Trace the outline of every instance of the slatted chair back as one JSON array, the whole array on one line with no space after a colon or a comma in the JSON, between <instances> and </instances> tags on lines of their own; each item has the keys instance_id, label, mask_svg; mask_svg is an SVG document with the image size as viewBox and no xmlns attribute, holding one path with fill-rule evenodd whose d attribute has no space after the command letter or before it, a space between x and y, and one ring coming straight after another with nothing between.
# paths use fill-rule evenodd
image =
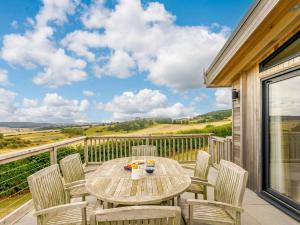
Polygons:
<instances>
[{"instance_id":1,"label":"slatted chair back","mask_svg":"<svg viewBox=\"0 0 300 225\"><path fill-rule=\"evenodd\" d=\"M210 166L211 162L211 156L207 152L200 150L197 156L195 168L194 172L194 176L203 179L207 179Z\"/></svg>"},{"instance_id":2,"label":"slatted chair back","mask_svg":"<svg viewBox=\"0 0 300 225\"><path fill-rule=\"evenodd\" d=\"M132 156L155 156L157 155L157 151L156 146L146 145L140 145L138 146L133 146L132 149Z\"/></svg>"},{"instance_id":3,"label":"slatted chair back","mask_svg":"<svg viewBox=\"0 0 300 225\"><path fill-rule=\"evenodd\" d=\"M71 183L75 181L82 180L86 179L85 178L83 167L80 156L80 154L76 153L78 154L72 154L64 158L60 161L61 170L64 178L65 183Z\"/></svg>"},{"instance_id":4,"label":"slatted chair back","mask_svg":"<svg viewBox=\"0 0 300 225\"><path fill-rule=\"evenodd\" d=\"M160 225L180 225L181 211L179 207L169 206L133 206L129 207L125 207L110 209L100 210L91 215L91 225L141 225L141 224L146 225L153 225L151 224Z\"/></svg>"},{"instance_id":5,"label":"slatted chair back","mask_svg":"<svg viewBox=\"0 0 300 225\"><path fill-rule=\"evenodd\" d=\"M45 168L39 171L28 177L29 188L32 195L33 200L36 211L67 203L66 201L66 197L63 184L60 173L58 164L56 164Z\"/></svg>"},{"instance_id":6,"label":"slatted chair back","mask_svg":"<svg viewBox=\"0 0 300 225\"><path fill-rule=\"evenodd\" d=\"M243 197L245 192L247 180L248 178L248 172L242 168L235 164L231 162L223 160L221 160L218 175L216 180L215 189L215 200L218 201L231 204L240 207L242 204Z\"/></svg>"}]
</instances>

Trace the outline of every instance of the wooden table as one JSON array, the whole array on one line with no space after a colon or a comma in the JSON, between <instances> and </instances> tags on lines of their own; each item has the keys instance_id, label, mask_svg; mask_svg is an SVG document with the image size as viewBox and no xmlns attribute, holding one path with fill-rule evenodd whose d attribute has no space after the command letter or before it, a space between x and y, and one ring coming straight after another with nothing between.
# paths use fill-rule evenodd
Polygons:
<instances>
[{"instance_id":1,"label":"wooden table","mask_svg":"<svg viewBox=\"0 0 300 225\"><path fill-rule=\"evenodd\" d=\"M190 186L191 182L190 176L186 172L177 161L166 158L158 157L130 157L128 158L121 158L108 161L103 164L87 179L86 186L87 189L90 194L96 196L98 199L109 203L125 205L139 205L159 203L162 201L168 200L177 196L185 191ZM139 180L131 180L131 171L124 170L124 166L136 159L151 159L155 160L155 170L153 174L149 174L145 173Z\"/></svg>"}]
</instances>

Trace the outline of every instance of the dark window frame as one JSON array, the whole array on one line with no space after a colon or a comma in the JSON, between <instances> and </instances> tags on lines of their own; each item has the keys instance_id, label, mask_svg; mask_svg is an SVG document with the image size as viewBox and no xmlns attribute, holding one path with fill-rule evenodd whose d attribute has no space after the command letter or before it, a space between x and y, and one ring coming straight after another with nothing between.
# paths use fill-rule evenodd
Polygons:
<instances>
[{"instance_id":1,"label":"dark window frame","mask_svg":"<svg viewBox=\"0 0 300 225\"><path fill-rule=\"evenodd\" d=\"M300 52L290 55L268 66L265 65L272 60L274 58L280 53L283 51L296 40L300 38L300 31L298 31L295 35L290 38L290 39L277 49L270 55L259 64L259 72L262 72L276 66L281 64L294 58L298 56L300 56Z\"/></svg>"},{"instance_id":2,"label":"dark window frame","mask_svg":"<svg viewBox=\"0 0 300 225\"><path fill-rule=\"evenodd\" d=\"M269 85L295 77L300 76L300 66L287 70L283 72L277 73L270 77L261 80L262 94L261 92L262 100L262 132L261 136L262 144L261 142L262 148L262 159L261 163L262 173L261 179L262 189L260 194L263 198L282 210L297 220L300 221L299 209L300 205L296 202L286 196L285 196L270 188L269 169L269 155L270 151L269 146L269 106L268 102L269 98Z\"/></svg>"}]
</instances>

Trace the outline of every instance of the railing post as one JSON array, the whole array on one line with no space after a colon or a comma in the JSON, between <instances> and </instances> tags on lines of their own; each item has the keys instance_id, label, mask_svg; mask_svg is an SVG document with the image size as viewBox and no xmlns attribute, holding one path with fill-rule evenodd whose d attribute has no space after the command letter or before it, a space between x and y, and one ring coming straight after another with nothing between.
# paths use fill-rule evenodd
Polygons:
<instances>
[{"instance_id":1,"label":"railing post","mask_svg":"<svg viewBox=\"0 0 300 225\"><path fill-rule=\"evenodd\" d=\"M85 164L87 167L88 163L88 145L87 144L88 138L87 136L84 140L84 158Z\"/></svg>"},{"instance_id":2,"label":"railing post","mask_svg":"<svg viewBox=\"0 0 300 225\"><path fill-rule=\"evenodd\" d=\"M213 144L213 140L212 135L209 135L208 140L209 150L209 154L210 154L212 159L212 163L214 163L214 153Z\"/></svg>"},{"instance_id":3,"label":"railing post","mask_svg":"<svg viewBox=\"0 0 300 225\"><path fill-rule=\"evenodd\" d=\"M51 165L56 164L57 164L57 147L52 147L52 150L50 152L50 159Z\"/></svg>"},{"instance_id":4,"label":"railing post","mask_svg":"<svg viewBox=\"0 0 300 225\"><path fill-rule=\"evenodd\" d=\"M146 145L149 145L150 141L149 143L149 137L150 136L146 137Z\"/></svg>"},{"instance_id":5,"label":"railing post","mask_svg":"<svg viewBox=\"0 0 300 225\"><path fill-rule=\"evenodd\" d=\"M232 138L231 136L227 136L226 139L226 149L228 157L229 158L225 160L232 161L233 159L233 155L232 142Z\"/></svg>"}]
</instances>

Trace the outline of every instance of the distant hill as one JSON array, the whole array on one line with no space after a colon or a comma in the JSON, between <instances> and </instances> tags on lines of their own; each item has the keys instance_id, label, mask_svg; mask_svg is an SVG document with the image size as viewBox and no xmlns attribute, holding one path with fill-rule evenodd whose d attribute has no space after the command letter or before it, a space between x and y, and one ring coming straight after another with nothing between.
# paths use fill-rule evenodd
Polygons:
<instances>
[{"instance_id":1,"label":"distant hill","mask_svg":"<svg viewBox=\"0 0 300 225\"><path fill-rule=\"evenodd\" d=\"M213 122L223 120L228 118L232 116L232 110L230 109L226 110L221 110L209 112L195 117L191 119L193 122L200 123Z\"/></svg>"},{"instance_id":2,"label":"distant hill","mask_svg":"<svg viewBox=\"0 0 300 225\"><path fill-rule=\"evenodd\" d=\"M48 123L42 123L26 122L0 122L0 127L17 128L41 128L48 127L52 127L55 125Z\"/></svg>"}]
</instances>

